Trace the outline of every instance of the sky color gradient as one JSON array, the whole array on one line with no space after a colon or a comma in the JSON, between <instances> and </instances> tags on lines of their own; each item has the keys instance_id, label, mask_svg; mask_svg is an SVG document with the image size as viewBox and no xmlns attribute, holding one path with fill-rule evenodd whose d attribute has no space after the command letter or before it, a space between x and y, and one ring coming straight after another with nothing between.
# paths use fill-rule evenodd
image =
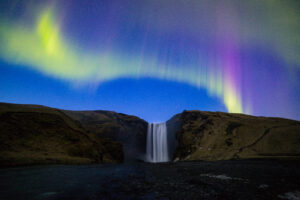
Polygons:
<instances>
[{"instance_id":1,"label":"sky color gradient","mask_svg":"<svg viewBox=\"0 0 300 200\"><path fill-rule=\"evenodd\" d=\"M0 1L0 101L18 103L32 103L74 110L103 109L137 115L149 121L165 121L174 114L183 110L195 109L280 117L300 119L300 1L253 0L249 1L229 0L222 1L212 0L166 0L162 1L144 0L96 0L82 1L78 0L60 1L31 0L30 1Z\"/></svg>"}]
</instances>

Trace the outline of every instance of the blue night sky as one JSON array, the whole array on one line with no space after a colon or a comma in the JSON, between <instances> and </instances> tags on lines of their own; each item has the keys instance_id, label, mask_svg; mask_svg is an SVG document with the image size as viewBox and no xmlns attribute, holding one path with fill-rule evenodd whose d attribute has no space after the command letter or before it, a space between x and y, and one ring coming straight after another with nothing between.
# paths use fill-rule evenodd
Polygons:
<instances>
[{"instance_id":1,"label":"blue night sky","mask_svg":"<svg viewBox=\"0 0 300 200\"><path fill-rule=\"evenodd\" d=\"M104 1L96 0L82 1L78 0L62 1L29 0L27 1L0 1L0 101L5 102L25 104L39 104L57 108L73 110L109 110L138 116L150 122L161 122L184 110L222 111L226 112L300 119L300 41L300 3L296 1L245 1L231 0L221 1L189 0L168 0L164 1L142 0L116 0Z\"/></svg>"},{"instance_id":2,"label":"blue night sky","mask_svg":"<svg viewBox=\"0 0 300 200\"><path fill-rule=\"evenodd\" d=\"M26 104L39 104L59 108L73 110L111 110L123 113L135 115L152 122L158 122L167 120L175 114L183 111L184 109L189 110L197 109L201 110L222 111L226 111L225 107L221 101L215 98L211 98L204 89L199 89L189 85L175 82L148 78L132 79L125 78L110 81L103 83L96 87L90 87L76 88L66 82L54 80L46 76L1 62L1 81L7 83L0 86L1 98L1 102L6 102ZM17 75L17 79L13 78Z\"/></svg>"}]
</instances>

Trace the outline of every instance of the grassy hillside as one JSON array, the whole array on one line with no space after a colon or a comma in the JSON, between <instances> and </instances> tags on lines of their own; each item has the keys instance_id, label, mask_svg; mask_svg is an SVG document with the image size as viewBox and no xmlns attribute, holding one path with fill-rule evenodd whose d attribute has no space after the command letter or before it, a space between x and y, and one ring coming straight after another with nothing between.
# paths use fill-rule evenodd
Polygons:
<instances>
[{"instance_id":1,"label":"grassy hillside","mask_svg":"<svg viewBox=\"0 0 300 200\"><path fill-rule=\"evenodd\" d=\"M43 106L0 103L0 166L8 166L61 163L66 164L99 163L111 163L122 162L124 158L128 160L133 159L142 159L145 154L146 144L147 122L137 117L109 111L67 111ZM258 117L240 114L232 114L217 112L185 111L176 115L167 122L170 146L170 153L175 160L217 160L263 158L280 159L300 159L300 121L276 118Z\"/></svg>"},{"instance_id":2,"label":"grassy hillside","mask_svg":"<svg viewBox=\"0 0 300 200\"><path fill-rule=\"evenodd\" d=\"M177 160L216 160L239 159L264 158L273 159L300 159L300 122L292 120L277 118L257 117L240 114L232 114L217 112L186 111L174 116L167 124L177 127L175 132L178 143L174 157Z\"/></svg>"},{"instance_id":3,"label":"grassy hillside","mask_svg":"<svg viewBox=\"0 0 300 200\"><path fill-rule=\"evenodd\" d=\"M37 164L62 163L66 164L70 163L74 164L89 163L102 163L121 162L123 158L122 145L118 142L107 139L99 139L95 134L84 129L80 122L73 119L60 110L42 106L30 105L23 105L0 103L0 166L11 166Z\"/></svg>"},{"instance_id":4,"label":"grassy hillside","mask_svg":"<svg viewBox=\"0 0 300 200\"><path fill-rule=\"evenodd\" d=\"M94 133L100 138L108 138L118 142L122 143L125 156L125 160L129 160L142 159L145 153L146 141L147 126L147 122L137 117L114 112L110 111L64 111L67 115L74 119L79 121L85 129L90 132Z\"/></svg>"}]
</instances>

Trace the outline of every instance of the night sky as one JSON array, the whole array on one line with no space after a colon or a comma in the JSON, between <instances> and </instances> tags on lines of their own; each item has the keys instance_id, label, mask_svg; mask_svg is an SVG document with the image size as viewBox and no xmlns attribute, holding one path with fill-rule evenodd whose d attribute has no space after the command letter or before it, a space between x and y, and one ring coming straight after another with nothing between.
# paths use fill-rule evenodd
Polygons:
<instances>
[{"instance_id":1,"label":"night sky","mask_svg":"<svg viewBox=\"0 0 300 200\"><path fill-rule=\"evenodd\" d=\"M0 0L0 102L30 104L39 104L58 108L76 110L109 110L136 115L150 122L166 121L175 114L190 109L227 112L300 119L300 1L260 0L243 1L239 0L160 0L68 0L64 1L26 0L21 1L9 0Z\"/></svg>"}]
</instances>

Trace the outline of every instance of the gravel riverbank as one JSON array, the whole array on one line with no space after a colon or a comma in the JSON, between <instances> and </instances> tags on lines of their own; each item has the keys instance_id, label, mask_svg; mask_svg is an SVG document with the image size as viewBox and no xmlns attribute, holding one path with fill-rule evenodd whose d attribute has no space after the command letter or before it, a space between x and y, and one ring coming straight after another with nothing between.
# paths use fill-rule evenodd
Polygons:
<instances>
[{"instance_id":1,"label":"gravel riverbank","mask_svg":"<svg viewBox=\"0 0 300 200\"><path fill-rule=\"evenodd\" d=\"M2 169L0 171L0 199L7 200L29 199L32 200L47 199L51 200L64 199L84 199L88 200L97 199L300 199L300 162L290 161L277 161L249 160L247 161L228 161L206 162L185 162L156 164L142 163L130 163L118 165L57 165L37 166Z\"/></svg>"}]
</instances>

